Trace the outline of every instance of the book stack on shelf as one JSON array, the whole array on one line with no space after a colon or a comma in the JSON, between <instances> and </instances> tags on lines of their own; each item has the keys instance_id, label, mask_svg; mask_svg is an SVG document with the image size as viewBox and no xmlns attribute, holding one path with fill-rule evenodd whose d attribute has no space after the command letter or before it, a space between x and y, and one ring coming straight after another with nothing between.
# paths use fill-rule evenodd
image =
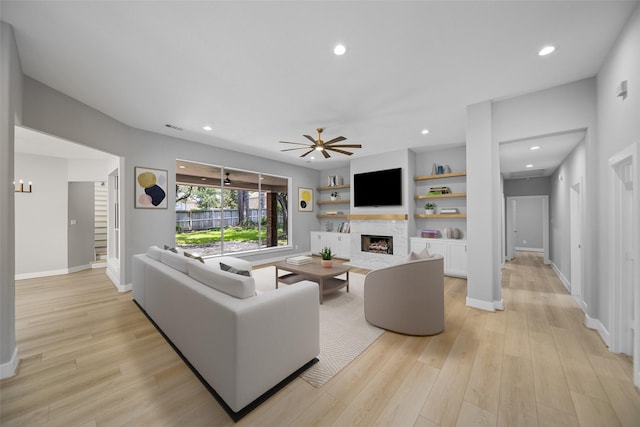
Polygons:
<instances>
[{"instance_id":1,"label":"book stack on shelf","mask_svg":"<svg viewBox=\"0 0 640 427\"><path fill-rule=\"evenodd\" d=\"M298 256L285 259L287 263L294 265L300 265L307 264L312 262L312 257L310 256L306 256L302 255L304 256Z\"/></svg>"},{"instance_id":2,"label":"book stack on shelf","mask_svg":"<svg viewBox=\"0 0 640 427\"><path fill-rule=\"evenodd\" d=\"M421 233L421 237L424 238L439 238L440 236L440 232L437 230L422 230Z\"/></svg>"},{"instance_id":3,"label":"book stack on shelf","mask_svg":"<svg viewBox=\"0 0 640 427\"><path fill-rule=\"evenodd\" d=\"M338 224L337 231L339 233L349 233L350 231L350 223L348 222L342 222Z\"/></svg>"},{"instance_id":4,"label":"book stack on shelf","mask_svg":"<svg viewBox=\"0 0 640 427\"><path fill-rule=\"evenodd\" d=\"M342 186L343 184L343 177L341 176L328 176L328 185L329 187L336 186Z\"/></svg>"},{"instance_id":5,"label":"book stack on shelf","mask_svg":"<svg viewBox=\"0 0 640 427\"><path fill-rule=\"evenodd\" d=\"M343 212L341 211L328 211L324 213L324 215L331 216L343 215Z\"/></svg>"},{"instance_id":6,"label":"book stack on shelf","mask_svg":"<svg viewBox=\"0 0 640 427\"><path fill-rule=\"evenodd\" d=\"M437 195L450 194L451 192L449 187L430 187L430 189L428 193L428 195Z\"/></svg>"}]
</instances>

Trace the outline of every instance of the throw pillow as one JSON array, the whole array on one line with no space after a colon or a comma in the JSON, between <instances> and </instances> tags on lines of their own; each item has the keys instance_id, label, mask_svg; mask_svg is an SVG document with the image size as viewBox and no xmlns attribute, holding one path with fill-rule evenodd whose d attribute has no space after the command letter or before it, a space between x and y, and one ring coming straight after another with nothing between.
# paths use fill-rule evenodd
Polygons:
<instances>
[{"instance_id":1,"label":"throw pillow","mask_svg":"<svg viewBox=\"0 0 640 427\"><path fill-rule=\"evenodd\" d=\"M237 269L224 263L220 262L220 266L221 270L245 276L250 277L250 272L248 271Z\"/></svg>"},{"instance_id":2,"label":"throw pillow","mask_svg":"<svg viewBox=\"0 0 640 427\"><path fill-rule=\"evenodd\" d=\"M174 247L169 247L168 245L164 245L164 249L167 250L168 250L174 253L178 253L177 249Z\"/></svg>"},{"instance_id":3,"label":"throw pillow","mask_svg":"<svg viewBox=\"0 0 640 427\"><path fill-rule=\"evenodd\" d=\"M194 255L190 253L186 252L184 252L184 256L195 260L199 261L204 264L205 263L204 259L200 256Z\"/></svg>"},{"instance_id":4,"label":"throw pillow","mask_svg":"<svg viewBox=\"0 0 640 427\"><path fill-rule=\"evenodd\" d=\"M404 262L408 262L417 260L428 259L432 258L432 257L429 253L427 248L425 247L421 252L417 254L413 251L409 254L407 256Z\"/></svg>"}]
</instances>

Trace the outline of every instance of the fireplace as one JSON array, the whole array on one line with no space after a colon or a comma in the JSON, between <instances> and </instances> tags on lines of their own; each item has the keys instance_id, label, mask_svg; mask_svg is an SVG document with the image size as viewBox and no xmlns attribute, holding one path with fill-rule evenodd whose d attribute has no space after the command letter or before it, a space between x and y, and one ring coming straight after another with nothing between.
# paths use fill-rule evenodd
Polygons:
<instances>
[{"instance_id":1,"label":"fireplace","mask_svg":"<svg viewBox=\"0 0 640 427\"><path fill-rule=\"evenodd\" d=\"M361 234L361 251L364 252L393 255L393 236L385 236L369 235Z\"/></svg>"}]
</instances>

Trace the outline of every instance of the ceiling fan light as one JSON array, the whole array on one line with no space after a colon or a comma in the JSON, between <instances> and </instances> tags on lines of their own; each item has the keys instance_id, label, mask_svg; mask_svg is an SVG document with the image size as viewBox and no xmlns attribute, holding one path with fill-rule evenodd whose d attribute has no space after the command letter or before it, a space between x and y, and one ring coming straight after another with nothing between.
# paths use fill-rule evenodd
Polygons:
<instances>
[{"instance_id":1,"label":"ceiling fan light","mask_svg":"<svg viewBox=\"0 0 640 427\"><path fill-rule=\"evenodd\" d=\"M322 151L324 148L321 146L317 146L316 145L315 150L320 151Z\"/></svg>"}]
</instances>

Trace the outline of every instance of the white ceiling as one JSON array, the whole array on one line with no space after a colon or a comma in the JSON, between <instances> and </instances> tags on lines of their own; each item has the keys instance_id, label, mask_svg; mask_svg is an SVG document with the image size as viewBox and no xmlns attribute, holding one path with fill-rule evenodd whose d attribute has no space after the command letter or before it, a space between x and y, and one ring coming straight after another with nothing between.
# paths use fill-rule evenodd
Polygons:
<instances>
[{"instance_id":1,"label":"white ceiling","mask_svg":"<svg viewBox=\"0 0 640 427\"><path fill-rule=\"evenodd\" d=\"M306 151L280 152L285 146L279 140L306 142L302 134L314 135L316 127L325 127L324 140L344 134L347 143L364 144L352 157L370 155L405 148L421 151L465 142L465 106L478 102L519 95L594 76L636 3L632 2L599 1L577 2L555 1L441 1L288 1L282 2L260 1L158 1L24 2L2 0L2 19L14 26L24 73L131 126L317 169L326 169L346 165L346 157L337 153L330 159L297 157ZM550 42L558 48L551 56L539 58L536 51ZM345 43L348 52L339 58L331 52L337 42ZM182 131L166 128L165 123L181 127ZM201 128L208 124L214 128L209 133ZM427 136L420 133L425 127L431 131Z\"/></svg>"}]
</instances>

